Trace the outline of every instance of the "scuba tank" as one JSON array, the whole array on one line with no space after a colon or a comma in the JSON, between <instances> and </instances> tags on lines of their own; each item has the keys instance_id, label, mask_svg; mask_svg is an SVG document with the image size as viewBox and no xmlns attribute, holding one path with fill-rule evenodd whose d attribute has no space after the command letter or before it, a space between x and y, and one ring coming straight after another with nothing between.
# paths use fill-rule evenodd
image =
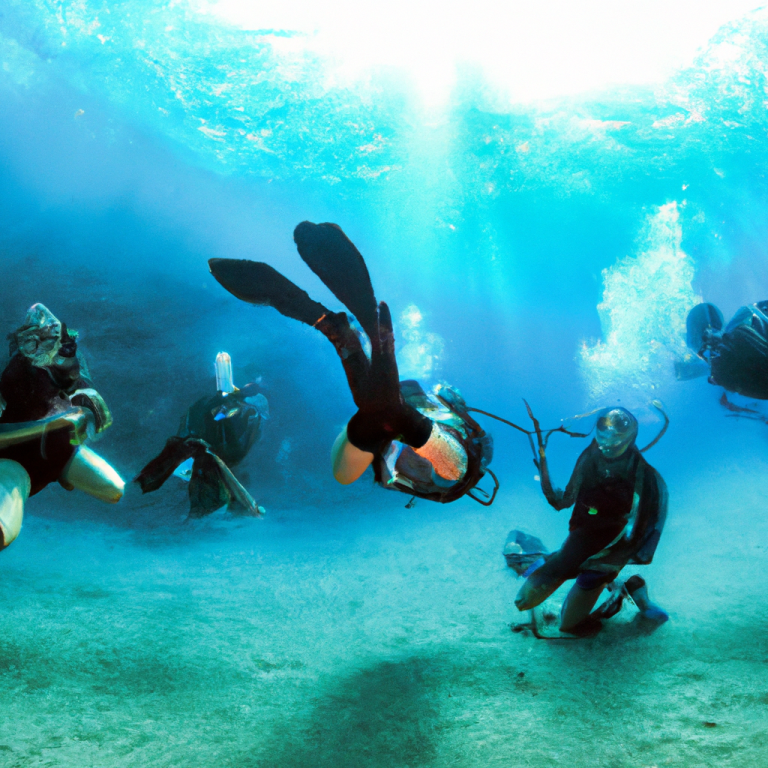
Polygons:
<instances>
[{"instance_id":1,"label":"scuba tank","mask_svg":"<svg viewBox=\"0 0 768 768\"><path fill-rule=\"evenodd\" d=\"M384 453L374 459L375 481L387 489L400 491L413 496L447 504L466 494L485 506L492 504L499 487L498 480L488 467L493 457L493 440L468 413L466 403L456 389L442 384L434 393L427 395L417 381L407 380L400 383L401 391L406 402L440 426L441 430L466 454L466 467L459 480L453 482L445 480L438 475L429 461L416 453L411 447L392 440ZM476 489L487 498L483 499L471 493L486 474L490 474L494 481L494 490L490 493Z\"/></svg>"}]
</instances>

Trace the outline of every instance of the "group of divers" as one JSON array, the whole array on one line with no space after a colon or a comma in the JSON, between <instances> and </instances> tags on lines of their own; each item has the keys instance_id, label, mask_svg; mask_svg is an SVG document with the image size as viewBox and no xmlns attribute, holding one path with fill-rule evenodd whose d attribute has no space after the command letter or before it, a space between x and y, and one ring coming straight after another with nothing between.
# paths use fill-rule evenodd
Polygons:
<instances>
[{"instance_id":1,"label":"group of divers","mask_svg":"<svg viewBox=\"0 0 768 768\"><path fill-rule=\"evenodd\" d=\"M468 406L457 390L444 384L427 394L417 381L399 379L392 319L386 302L377 302L362 255L336 224L302 222L293 232L299 255L350 313L331 311L266 263L228 259L210 259L210 272L226 290L247 303L268 306L319 331L331 342L340 358L357 411L336 439L331 452L333 476L342 484L354 483L371 465L378 485L421 498L448 504L466 495L488 506L500 487L491 469L493 441L469 412L493 415ZM668 418L658 436L642 450L636 444L638 421L623 406L597 410L594 438L580 456L564 491L552 486L546 452L548 439L555 431L585 437L562 427L544 431L529 408L533 429L511 425L528 434L545 499L558 511L573 506L567 538L557 551L549 553L539 539L518 529L510 533L503 552L509 566L525 579L514 602L520 611L532 610L530 626L538 637L589 637L629 599L647 620L662 623L669 615L649 598L645 581L637 574L622 582L619 574L625 566L651 564L667 515L667 491L663 478L642 456L666 431ZM26 499L54 481L107 502L119 502L125 486L117 472L85 443L112 424L110 411L91 383L88 368L77 346L77 335L40 303L29 308L23 325L10 335L10 360L0 379L0 549L9 546L20 533ZM201 517L223 507L258 516L264 512L232 472L258 438L269 405L254 383L235 388L228 356L222 353L216 360L217 392L194 403L161 452L135 478L144 493L156 490L174 473L189 480L190 516ZM691 359L678 365L679 379L708 374L710 382L750 398L768 399L768 301L742 307L727 326L717 307L699 303L687 316L687 338ZM567 580L576 580L562 605L558 629L541 605ZM762 418L757 411L735 405L723 393L722 404L749 417ZM477 485L488 475L495 485L489 493ZM595 608L605 589L608 596Z\"/></svg>"}]
</instances>

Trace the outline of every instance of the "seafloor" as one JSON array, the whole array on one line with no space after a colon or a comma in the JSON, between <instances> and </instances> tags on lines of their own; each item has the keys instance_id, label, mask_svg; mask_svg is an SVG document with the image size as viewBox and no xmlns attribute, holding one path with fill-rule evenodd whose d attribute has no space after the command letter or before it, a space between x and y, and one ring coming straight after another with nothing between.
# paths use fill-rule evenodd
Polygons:
<instances>
[{"instance_id":1,"label":"seafloor","mask_svg":"<svg viewBox=\"0 0 768 768\"><path fill-rule=\"evenodd\" d=\"M402 70L382 68L351 83L338 68L289 29L238 29L177 0L0 0L0 340L19 326L32 302L43 302L75 331L115 424L95 447L128 481L160 450L190 403L213 390L212 361L222 349L233 355L235 384L257 381L271 404L264 435L236 472L268 514L262 521L220 513L189 523L184 484L176 478L145 498L133 482L115 508L53 486L30 500L21 536L0 557L0 768L494 768L761 768L768 765L768 520L766 504L768 425L726 412L706 379L675 381L674 363L685 359L685 316L698 300L714 301L726 314L768 296L767 9L728 23L667 81L614 87L528 104L510 101L471 66L460 65L450 102L427 108ZM207 272L210 257L264 259L336 312L341 307L296 255L290 232L303 219L338 222L365 255L377 293L393 307L401 374L457 386L470 404L519 421L526 396L544 425L615 402L638 413L641 445L653 438L661 422L649 402L660 398L672 419L668 434L647 456L669 485L669 517L654 562L643 570L653 597L672 617L661 627L640 618L630 604L592 639L546 641L510 628L526 620L513 606L518 582L500 554L508 531L520 526L557 548L567 532L567 515L546 507L524 437L490 421L501 491L489 509L465 498L446 507L374 488L369 478L343 489L330 476L328 448L355 408L335 353L314 329L230 297ZM549 444L553 476L562 486L585 443L556 434Z\"/></svg>"},{"instance_id":2,"label":"seafloor","mask_svg":"<svg viewBox=\"0 0 768 768\"><path fill-rule=\"evenodd\" d=\"M629 606L594 639L545 641L509 629L522 618L511 602L518 584L500 554L507 528L549 514L534 485L508 489L502 501L488 510L466 500L444 507L424 502L405 510L397 495L375 490L360 504L279 509L263 520L232 520L221 513L196 524L172 523L143 532L112 525L108 507L101 523L35 514L63 498L59 488L34 499L22 537L3 556L3 630L0 640L0 697L4 707L0 765L9 767L214 766L495 766L645 768L656 766L760 766L768 755L768 649L764 617L768 578L766 569L765 460L729 461L716 451L697 475L668 475L673 509L655 564L644 570L655 597L671 614L671 621L655 630ZM552 546L565 531L565 517L547 538ZM763 438L748 426L756 447Z\"/></svg>"}]
</instances>

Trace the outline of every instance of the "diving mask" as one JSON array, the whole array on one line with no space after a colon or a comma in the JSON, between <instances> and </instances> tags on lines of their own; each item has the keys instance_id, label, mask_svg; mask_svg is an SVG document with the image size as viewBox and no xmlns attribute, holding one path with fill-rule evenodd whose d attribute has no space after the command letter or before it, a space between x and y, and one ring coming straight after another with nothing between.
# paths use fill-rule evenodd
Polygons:
<instances>
[{"instance_id":1,"label":"diving mask","mask_svg":"<svg viewBox=\"0 0 768 768\"><path fill-rule=\"evenodd\" d=\"M47 366L53 363L61 348L62 342L62 323L42 304L38 303L31 306L27 312L24 323L15 333L15 339L19 352L37 366Z\"/></svg>"},{"instance_id":2,"label":"diving mask","mask_svg":"<svg viewBox=\"0 0 768 768\"><path fill-rule=\"evenodd\" d=\"M620 457L636 439L638 431L637 420L629 411L620 407L609 410L598 419L596 427L596 440L601 453L607 458L611 459Z\"/></svg>"}]
</instances>

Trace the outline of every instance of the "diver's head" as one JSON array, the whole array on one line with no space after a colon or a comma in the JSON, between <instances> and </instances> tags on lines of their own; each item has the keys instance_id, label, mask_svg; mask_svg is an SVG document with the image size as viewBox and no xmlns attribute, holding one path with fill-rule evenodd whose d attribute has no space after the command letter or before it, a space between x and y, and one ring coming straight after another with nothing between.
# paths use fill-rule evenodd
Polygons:
<instances>
[{"instance_id":1,"label":"diver's head","mask_svg":"<svg viewBox=\"0 0 768 768\"><path fill-rule=\"evenodd\" d=\"M700 303L689 312L686 322L686 345L702 358L706 351L716 345L719 341L724 323L722 312L714 305L709 303Z\"/></svg>"},{"instance_id":2,"label":"diver's head","mask_svg":"<svg viewBox=\"0 0 768 768\"><path fill-rule=\"evenodd\" d=\"M60 352L63 343L62 334L62 324L42 303L36 303L29 308L26 314L24 324L11 335L11 347L14 352L18 350L23 356L28 358L34 365L43 366L51 365Z\"/></svg>"},{"instance_id":3,"label":"diver's head","mask_svg":"<svg viewBox=\"0 0 768 768\"><path fill-rule=\"evenodd\" d=\"M603 456L610 459L618 458L634 443L638 432L638 423L634 416L627 410L621 407L611 409L598 418L596 429L596 441Z\"/></svg>"}]
</instances>

